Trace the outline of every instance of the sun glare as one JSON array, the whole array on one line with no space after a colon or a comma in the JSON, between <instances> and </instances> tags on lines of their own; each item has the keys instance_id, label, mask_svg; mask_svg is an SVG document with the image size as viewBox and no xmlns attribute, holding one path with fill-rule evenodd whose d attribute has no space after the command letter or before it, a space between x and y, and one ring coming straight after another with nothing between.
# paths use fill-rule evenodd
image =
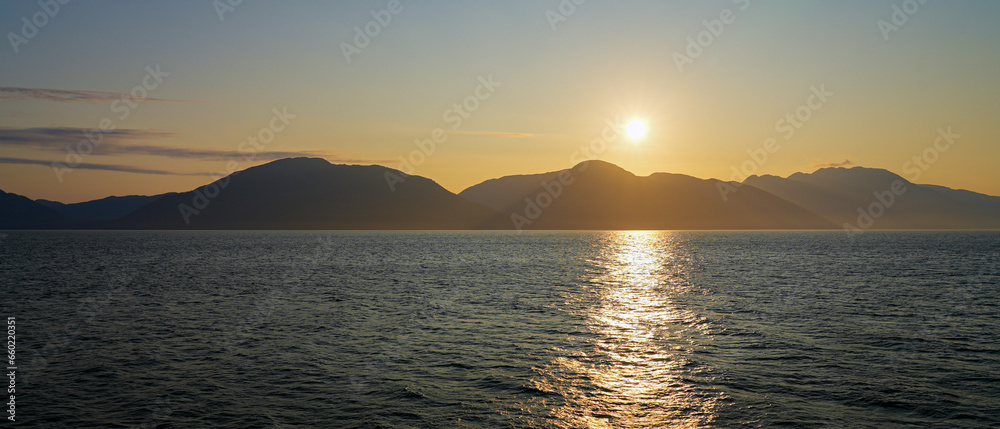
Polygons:
<instances>
[{"instance_id":1,"label":"sun glare","mask_svg":"<svg viewBox=\"0 0 1000 429\"><path fill-rule=\"evenodd\" d=\"M646 131L646 124L639 120L633 120L627 124L625 130L628 137L634 140L641 139L645 135Z\"/></svg>"}]
</instances>

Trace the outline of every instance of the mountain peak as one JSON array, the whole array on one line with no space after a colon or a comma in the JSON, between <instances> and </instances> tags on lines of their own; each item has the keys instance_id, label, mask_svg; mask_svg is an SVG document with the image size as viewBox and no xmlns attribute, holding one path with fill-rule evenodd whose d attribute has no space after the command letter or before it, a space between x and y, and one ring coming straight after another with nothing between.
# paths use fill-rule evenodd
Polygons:
<instances>
[{"instance_id":1,"label":"mountain peak","mask_svg":"<svg viewBox=\"0 0 1000 429\"><path fill-rule=\"evenodd\" d=\"M815 170L812 174L820 173L831 174L860 173L876 173L881 174L896 175L896 174L887 169L858 166L852 167L825 167ZM804 172L799 174L805 174Z\"/></svg>"},{"instance_id":2,"label":"mountain peak","mask_svg":"<svg viewBox=\"0 0 1000 429\"><path fill-rule=\"evenodd\" d=\"M263 168L267 169L276 168L321 168L333 165L330 162L323 158L309 157L296 157L292 158L284 158L268 162L251 168Z\"/></svg>"},{"instance_id":3,"label":"mountain peak","mask_svg":"<svg viewBox=\"0 0 1000 429\"><path fill-rule=\"evenodd\" d=\"M798 180L834 181L839 182L851 181L852 182L863 181L872 182L870 181L889 182L897 180L902 180L906 183L910 183L892 171L884 169L857 166L848 168L844 167L828 167L817 170L811 174L797 173L789 176L789 179Z\"/></svg>"},{"instance_id":4,"label":"mountain peak","mask_svg":"<svg viewBox=\"0 0 1000 429\"><path fill-rule=\"evenodd\" d=\"M472 229L485 227L495 213L449 192L433 181L419 176L411 176L394 188L388 185L384 174L392 169L375 165L335 165L322 158L286 158L246 169L218 182L186 192L165 196L134 211L116 224L126 228L147 229L439 229Z\"/></svg>"},{"instance_id":5,"label":"mountain peak","mask_svg":"<svg viewBox=\"0 0 1000 429\"><path fill-rule=\"evenodd\" d=\"M269 162L268 164L274 164L291 163L304 164L327 165L332 164L324 158L316 157L291 157L289 158L284 158Z\"/></svg>"},{"instance_id":6,"label":"mountain peak","mask_svg":"<svg viewBox=\"0 0 1000 429\"><path fill-rule=\"evenodd\" d=\"M606 161L595 159L580 162L571 169L580 172L586 171L599 172L607 174L622 174L630 176L634 176L635 174L615 164Z\"/></svg>"}]
</instances>

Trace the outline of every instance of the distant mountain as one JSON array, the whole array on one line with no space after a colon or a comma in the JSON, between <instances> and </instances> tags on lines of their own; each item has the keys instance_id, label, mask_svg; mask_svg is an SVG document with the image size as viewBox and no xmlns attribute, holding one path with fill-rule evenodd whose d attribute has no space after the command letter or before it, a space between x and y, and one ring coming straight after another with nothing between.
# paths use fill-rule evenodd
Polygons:
<instances>
[{"instance_id":1,"label":"distant mountain","mask_svg":"<svg viewBox=\"0 0 1000 429\"><path fill-rule=\"evenodd\" d=\"M0 189L0 229L36 229L61 228L69 226L71 219L55 211L24 196L5 192Z\"/></svg>"},{"instance_id":2,"label":"distant mountain","mask_svg":"<svg viewBox=\"0 0 1000 429\"><path fill-rule=\"evenodd\" d=\"M525 229L816 229L837 228L835 224L803 208L751 186L745 186L725 197L719 188L732 185L716 180L705 180L678 174L657 173L646 177L639 177L613 164L596 160L582 163L568 170L525 176L510 176L487 181L462 191L460 196L495 209L509 226Z\"/></svg>"},{"instance_id":3,"label":"distant mountain","mask_svg":"<svg viewBox=\"0 0 1000 429\"><path fill-rule=\"evenodd\" d=\"M526 175L505 176L501 178L488 180L468 188L458 194L464 198L491 208L502 213L511 208L512 204L520 202L525 196L539 188L540 183L557 181L560 171L546 173ZM572 170L562 170L568 172Z\"/></svg>"},{"instance_id":4,"label":"distant mountain","mask_svg":"<svg viewBox=\"0 0 1000 429\"><path fill-rule=\"evenodd\" d=\"M90 221L107 221L119 219L132 212L138 208L161 197L163 195L147 196L134 196L112 196L97 200L78 203L66 204L59 202L41 199L35 201L68 217L79 220Z\"/></svg>"},{"instance_id":5,"label":"distant mountain","mask_svg":"<svg viewBox=\"0 0 1000 429\"><path fill-rule=\"evenodd\" d=\"M849 225L862 229L989 229L1000 228L1000 198L971 192L930 185L917 185L887 170L856 167L852 168L824 168L810 174L797 173L785 178L774 176L751 176L742 183L764 190L818 214L840 226Z\"/></svg>"},{"instance_id":6,"label":"distant mountain","mask_svg":"<svg viewBox=\"0 0 1000 429\"><path fill-rule=\"evenodd\" d=\"M565 170L487 180L455 195L428 179L380 166L335 165L318 158L287 158L247 169L188 192L148 196L112 197L73 205L29 198L0 191L0 229L104 228L109 229L398 229L427 230L456 229L565 229L569 230L672 229L756 230L761 229L932 229L1000 229L1000 197L932 185L916 185L889 171L866 168L830 168L787 176L751 176L742 183L700 179L680 174L656 173L642 178L606 161L588 161Z\"/></svg>"},{"instance_id":7,"label":"distant mountain","mask_svg":"<svg viewBox=\"0 0 1000 429\"><path fill-rule=\"evenodd\" d=\"M958 190L941 186L933 185L918 185L919 187L935 191L952 200L957 201L983 211L990 213L995 216L1000 216L1000 197L992 196L965 190Z\"/></svg>"},{"instance_id":8,"label":"distant mountain","mask_svg":"<svg viewBox=\"0 0 1000 429\"><path fill-rule=\"evenodd\" d=\"M192 191L165 195L139 208L113 224L118 228L155 229L465 229L490 228L495 212L486 207L468 201L448 191L429 179L417 176L407 176L399 171L379 166L333 165L322 159L312 158L293 158L280 160L244 170ZM394 192L389 186L387 176L406 179L394 185Z\"/></svg>"}]
</instances>

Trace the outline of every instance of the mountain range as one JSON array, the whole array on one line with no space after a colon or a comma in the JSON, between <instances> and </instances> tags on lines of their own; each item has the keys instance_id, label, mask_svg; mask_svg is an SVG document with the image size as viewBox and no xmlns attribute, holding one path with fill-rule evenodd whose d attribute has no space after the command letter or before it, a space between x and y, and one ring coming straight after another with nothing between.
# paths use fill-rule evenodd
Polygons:
<instances>
[{"instance_id":1,"label":"mountain range","mask_svg":"<svg viewBox=\"0 0 1000 429\"><path fill-rule=\"evenodd\" d=\"M666 173L638 176L606 161L591 160L561 171L494 178L454 194L431 180L381 166L336 165L319 158L287 158L243 170L187 192L147 196L113 197L73 204L29 198L0 191L0 229L258 229L453 230L478 229L595 230L639 229L664 230L858 229L1000 229L1000 197L932 185L917 185L887 170L864 168L824 168L809 174L799 172L788 177L752 176L738 183Z\"/></svg>"}]
</instances>

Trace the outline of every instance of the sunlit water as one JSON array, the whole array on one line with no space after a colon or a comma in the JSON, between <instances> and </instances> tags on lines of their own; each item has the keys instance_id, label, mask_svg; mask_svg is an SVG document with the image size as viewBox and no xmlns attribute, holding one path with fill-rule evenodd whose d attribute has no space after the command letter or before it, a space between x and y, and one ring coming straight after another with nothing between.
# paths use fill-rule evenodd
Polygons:
<instances>
[{"instance_id":1,"label":"sunlit water","mask_svg":"<svg viewBox=\"0 0 1000 429\"><path fill-rule=\"evenodd\" d=\"M543 427L568 428L695 427L890 427L895 426L996 427L1000 421L1000 233L865 233L853 238L841 232L590 232L586 233L428 232L10 232L0 239L1 317L17 317L17 427Z\"/></svg>"}]
</instances>

